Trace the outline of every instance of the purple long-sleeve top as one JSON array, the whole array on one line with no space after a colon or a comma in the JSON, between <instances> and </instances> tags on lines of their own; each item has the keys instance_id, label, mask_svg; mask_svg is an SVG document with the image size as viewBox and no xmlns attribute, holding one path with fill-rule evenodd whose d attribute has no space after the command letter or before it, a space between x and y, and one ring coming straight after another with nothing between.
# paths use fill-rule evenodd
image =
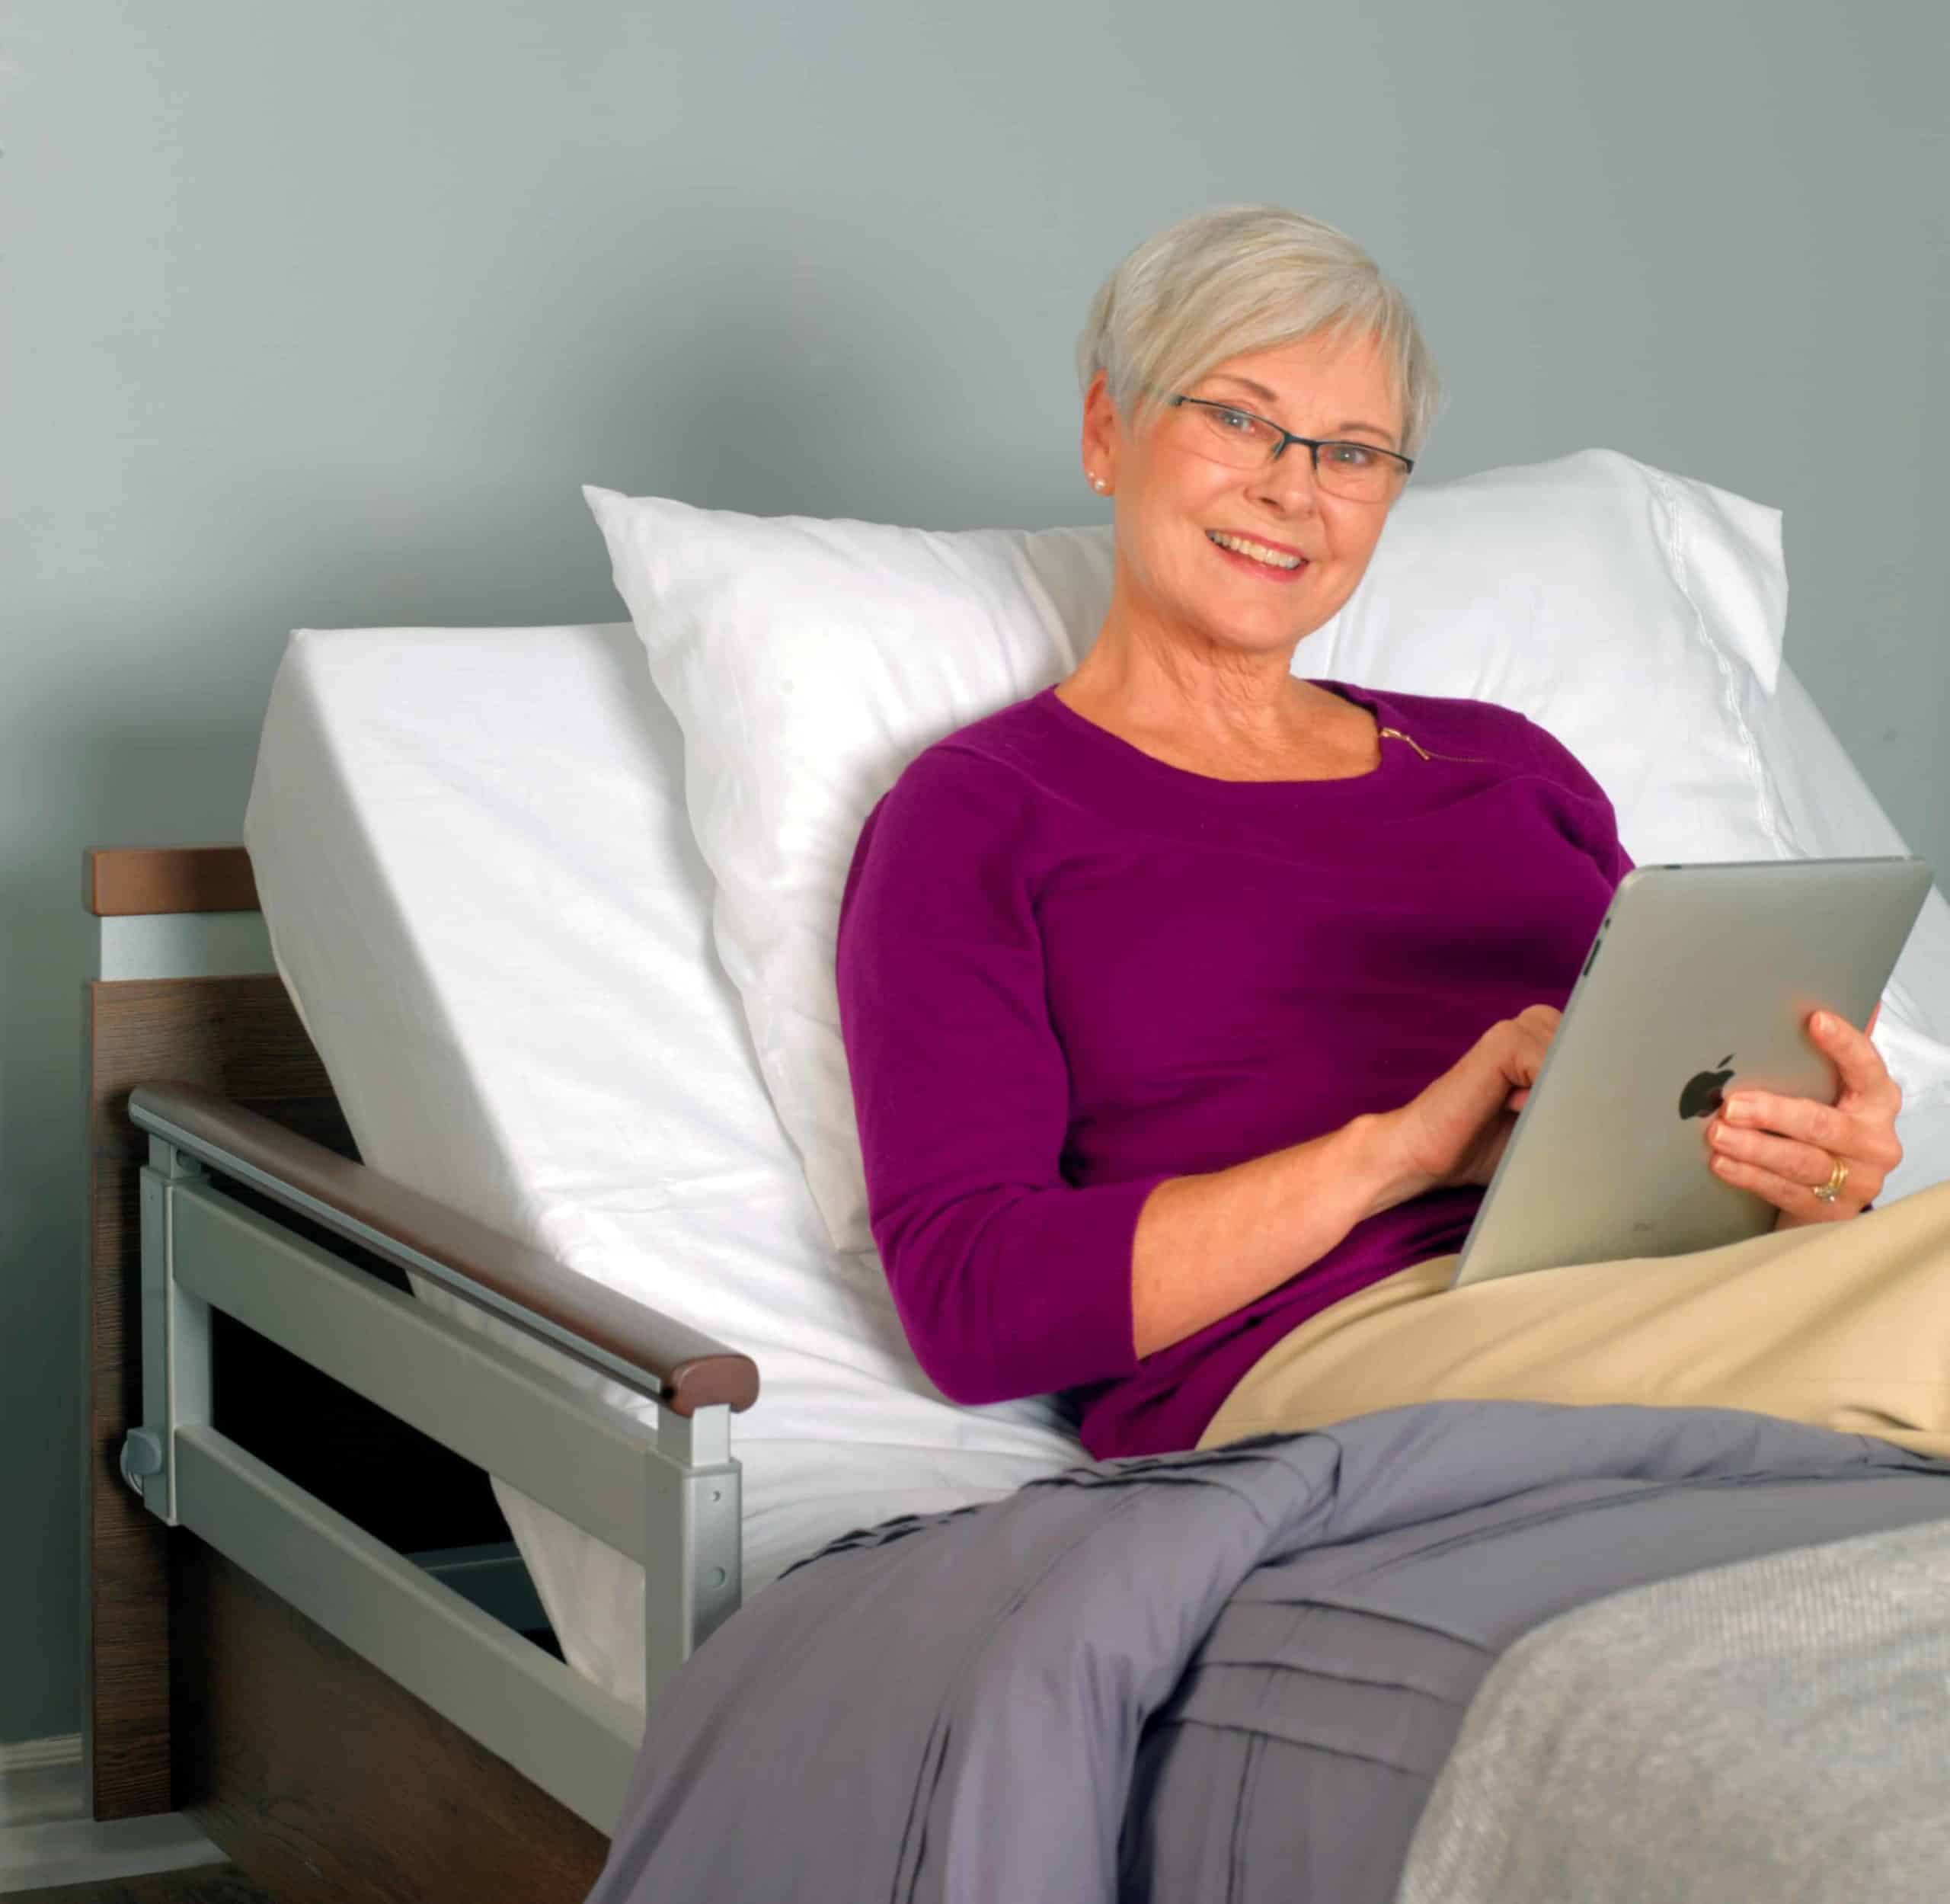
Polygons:
<instances>
[{"instance_id":1,"label":"purple long-sleeve top","mask_svg":"<svg viewBox=\"0 0 1950 1904\"><path fill-rule=\"evenodd\" d=\"M1063 1393L1093 1458L1191 1448L1236 1382L1287 1330L1399 1269L1461 1246L1482 1191L1432 1191L1359 1221L1328 1253L1228 1316L1142 1358L1133 1349L1133 1237L1151 1191L1171 1177L1221 1170L1404 1104L1454 1064L1489 1025L1539 1002L1562 1008L1628 859L1604 792L1561 742L1517 712L1476 699L1392 693L1322 680L1314 683L1372 711L1384 729L1378 768L1351 779L1227 782L1165 763L1078 714L1047 689L947 735L910 760L862 826L844 888L836 945L839 1005L863 1153L871 1226L906 1333L923 1369L947 1398L967 1404Z\"/></svg>"}]
</instances>

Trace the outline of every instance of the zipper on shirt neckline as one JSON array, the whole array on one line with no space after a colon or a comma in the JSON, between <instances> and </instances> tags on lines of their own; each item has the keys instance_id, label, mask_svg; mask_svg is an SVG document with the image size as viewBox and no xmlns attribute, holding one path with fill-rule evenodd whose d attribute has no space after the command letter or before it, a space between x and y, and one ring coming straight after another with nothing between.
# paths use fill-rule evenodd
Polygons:
<instances>
[{"instance_id":1,"label":"zipper on shirt neckline","mask_svg":"<svg viewBox=\"0 0 1950 1904\"><path fill-rule=\"evenodd\" d=\"M1440 759L1469 763L1491 763L1478 757L1458 757L1434 754L1424 749L1409 735L1397 728L1378 724L1378 734L1383 738L1392 738L1403 741L1409 746L1425 761Z\"/></svg>"},{"instance_id":2,"label":"zipper on shirt neckline","mask_svg":"<svg viewBox=\"0 0 1950 1904\"><path fill-rule=\"evenodd\" d=\"M1431 757L1411 737L1392 727L1379 725L1377 731L1382 738L1392 738L1405 741L1426 760Z\"/></svg>"}]
</instances>

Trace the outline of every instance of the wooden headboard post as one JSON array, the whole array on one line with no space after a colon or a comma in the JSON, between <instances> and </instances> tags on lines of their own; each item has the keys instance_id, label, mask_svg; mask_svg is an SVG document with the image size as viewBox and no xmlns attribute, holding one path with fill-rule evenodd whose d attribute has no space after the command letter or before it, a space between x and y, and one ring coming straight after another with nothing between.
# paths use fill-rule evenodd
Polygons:
<instances>
[{"instance_id":1,"label":"wooden headboard post","mask_svg":"<svg viewBox=\"0 0 1950 1904\"><path fill-rule=\"evenodd\" d=\"M139 1173L146 1143L126 1115L128 1093L136 1083L168 1079L197 1082L341 1150L350 1144L324 1071L274 970L248 859L241 846L91 850L84 858L84 904L98 925L96 975L83 984L84 1069L88 1161L83 1291L83 1771L94 1818L104 1820L176 1810L171 1778L168 1530L146 1510L118 1470L123 1434L141 1421Z\"/></svg>"}]
</instances>

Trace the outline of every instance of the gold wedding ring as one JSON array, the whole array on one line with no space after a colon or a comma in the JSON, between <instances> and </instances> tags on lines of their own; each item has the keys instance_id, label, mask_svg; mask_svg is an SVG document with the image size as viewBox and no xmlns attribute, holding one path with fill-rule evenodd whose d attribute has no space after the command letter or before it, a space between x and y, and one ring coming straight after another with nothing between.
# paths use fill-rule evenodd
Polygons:
<instances>
[{"instance_id":1,"label":"gold wedding ring","mask_svg":"<svg viewBox=\"0 0 1950 1904\"><path fill-rule=\"evenodd\" d=\"M1845 1159L1837 1157L1833 1160L1830 1176L1826 1185L1813 1189L1812 1194L1815 1198L1825 1203L1833 1203L1847 1179L1849 1168Z\"/></svg>"}]
</instances>

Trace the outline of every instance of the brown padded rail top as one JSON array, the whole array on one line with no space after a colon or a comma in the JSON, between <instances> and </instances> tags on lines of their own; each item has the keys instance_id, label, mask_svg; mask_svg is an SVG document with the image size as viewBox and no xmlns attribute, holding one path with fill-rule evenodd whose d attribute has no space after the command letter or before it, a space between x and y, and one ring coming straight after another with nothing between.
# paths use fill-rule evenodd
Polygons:
<instances>
[{"instance_id":1,"label":"brown padded rail top","mask_svg":"<svg viewBox=\"0 0 1950 1904\"><path fill-rule=\"evenodd\" d=\"M631 1383L682 1416L719 1403L740 1412L751 1406L759 1390L756 1364L690 1326L670 1319L451 1208L201 1087L168 1081L137 1086L129 1105L174 1127L220 1172L230 1158L381 1238L440 1265L651 1378ZM277 1189L245 1176L253 1189L277 1198ZM385 1253L369 1234L353 1240Z\"/></svg>"},{"instance_id":2,"label":"brown padded rail top","mask_svg":"<svg viewBox=\"0 0 1950 1904\"><path fill-rule=\"evenodd\" d=\"M88 911L101 917L260 910L260 903L248 853L241 845L172 847L89 849L84 854L84 904Z\"/></svg>"}]
</instances>

